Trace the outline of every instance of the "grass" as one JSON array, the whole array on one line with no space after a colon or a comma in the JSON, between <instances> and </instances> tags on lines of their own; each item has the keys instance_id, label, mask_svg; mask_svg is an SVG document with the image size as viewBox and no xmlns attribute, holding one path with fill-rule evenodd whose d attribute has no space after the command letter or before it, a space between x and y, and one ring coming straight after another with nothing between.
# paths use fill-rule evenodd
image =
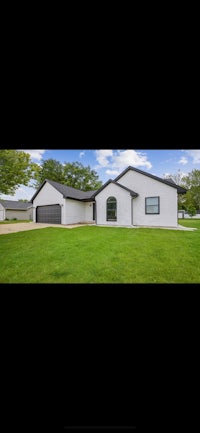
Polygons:
<instances>
[{"instance_id":1,"label":"grass","mask_svg":"<svg viewBox=\"0 0 200 433\"><path fill-rule=\"evenodd\" d=\"M179 224L184 226L187 227L192 227L199 228L200 230L200 218L197 218L193 219L179 219L178 222ZM195 224L196 222L196 226Z\"/></svg>"},{"instance_id":2,"label":"grass","mask_svg":"<svg viewBox=\"0 0 200 433\"><path fill-rule=\"evenodd\" d=\"M33 222L29 220L16 220L12 219L12 220L5 221L5 220L0 222L0 224L7 224L20 223L29 222Z\"/></svg>"},{"instance_id":3,"label":"grass","mask_svg":"<svg viewBox=\"0 0 200 433\"><path fill-rule=\"evenodd\" d=\"M70 229L51 227L36 230L0 235L0 283L7 283L200 283L200 220L180 220L179 223L186 226L199 228L195 231L182 231L151 229L134 229L87 226Z\"/></svg>"}]
</instances>

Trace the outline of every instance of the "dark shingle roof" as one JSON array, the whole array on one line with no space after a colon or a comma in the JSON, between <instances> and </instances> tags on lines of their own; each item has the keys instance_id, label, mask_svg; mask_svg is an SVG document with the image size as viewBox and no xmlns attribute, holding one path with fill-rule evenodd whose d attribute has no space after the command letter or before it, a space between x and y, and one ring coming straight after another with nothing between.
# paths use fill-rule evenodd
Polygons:
<instances>
[{"instance_id":1,"label":"dark shingle roof","mask_svg":"<svg viewBox=\"0 0 200 433\"><path fill-rule=\"evenodd\" d=\"M165 184L175 188L177 189L178 194L183 194L187 192L187 189L183 188L180 186L175 184L172 180L164 179L161 178L146 172L139 169L135 168L131 166L129 166L119 175L114 179L115 182L119 180L127 171L132 170L149 177L154 179Z\"/></svg>"},{"instance_id":2,"label":"dark shingle roof","mask_svg":"<svg viewBox=\"0 0 200 433\"><path fill-rule=\"evenodd\" d=\"M112 183L128 191L132 197L137 197L138 195L139 194L121 184L110 179L100 188L100 189L95 192L97 193L94 193L94 197L105 188L108 184Z\"/></svg>"},{"instance_id":3,"label":"dark shingle roof","mask_svg":"<svg viewBox=\"0 0 200 433\"><path fill-rule=\"evenodd\" d=\"M173 179L169 177L168 178L164 178L164 180L168 180L167 181L172 183L176 185Z\"/></svg>"},{"instance_id":4,"label":"dark shingle roof","mask_svg":"<svg viewBox=\"0 0 200 433\"><path fill-rule=\"evenodd\" d=\"M25 210L31 207L32 207L32 202L23 202L19 201L5 200L0 200L0 204L6 209L21 210Z\"/></svg>"},{"instance_id":5,"label":"dark shingle roof","mask_svg":"<svg viewBox=\"0 0 200 433\"><path fill-rule=\"evenodd\" d=\"M92 197L96 190L94 191L82 191L66 185L61 184L57 182L47 179L45 179L36 192L32 198L31 200L32 202L40 190L43 186L45 182L48 182L50 184L62 194L64 198L70 198L82 201L88 201L92 200Z\"/></svg>"}]
</instances>

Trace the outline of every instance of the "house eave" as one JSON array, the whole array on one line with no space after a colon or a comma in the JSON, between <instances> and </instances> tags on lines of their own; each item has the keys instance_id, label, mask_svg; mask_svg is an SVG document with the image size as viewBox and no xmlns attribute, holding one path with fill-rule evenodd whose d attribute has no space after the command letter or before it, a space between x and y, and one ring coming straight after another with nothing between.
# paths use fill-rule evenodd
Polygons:
<instances>
[{"instance_id":1,"label":"house eave","mask_svg":"<svg viewBox=\"0 0 200 433\"><path fill-rule=\"evenodd\" d=\"M188 190L184 188L180 187L178 188L177 189L177 193L180 194L186 194Z\"/></svg>"},{"instance_id":2,"label":"house eave","mask_svg":"<svg viewBox=\"0 0 200 433\"><path fill-rule=\"evenodd\" d=\"M63 195L64 198L67 199L73 200L81 202L92 202L96 200L92 198L88 199L80 199L68 196L65 196Z\"/></svg>"},{"instance_id":3,"label":"house eave","mask_svg":"<svg viewBox=\"0 0 200 433\"><path fill-rule=\"evenodd\" d=\"M134 171L138 173L146 176L163 183L169 186L177 189L178 194L183 194L187 192L187 190L186 189L181 187L178 185L174 184L169 181L168 181L165 179L159 178L159 177L143 171L134 167L130 166L129 166L119 175L114 179L114 182L116 182L124 175L130 170ZM181 193L180 189L180 187L183 191Z\"/></svg>"},{"instance_id":4,"label":"house eave","mask_svg":"<svg viewBox=\"0 0 200 433\"><path fill-rule=\"evenodd\" d=\"M135 197L139 196L137 195L139 194L131 190L123 185L119 184L119 183L114 181L111 179L110 179L97 191L96 192L93 196L94 198L98 194L111 183L112 183L117 186L125 190L130 193L131 196L135 198Z\"/></svg>"},{"instance_id":5,"label":"house eave","mask_svg":"<svg viewBox=\"0 0 200 433\"><path fill-rule=\"evenodd\" d=\"M32 197L30 201L31 202L33 203L33 201L38 194L39 192L47 181L46 178L41 184L35 193Z\"/></svg>"},{"instance_id":6,"label":"house eave","mask_svg":"<svg viewBox=\"0 0 200 433\"><path fill-rule=\"evenodd\" d=\"M33 207L31 205L30 207L24 208L12 208L8 207L4 208L6 210L19 211L17 210L21 211L25 211Z\"/></svg>"}]
</instances>

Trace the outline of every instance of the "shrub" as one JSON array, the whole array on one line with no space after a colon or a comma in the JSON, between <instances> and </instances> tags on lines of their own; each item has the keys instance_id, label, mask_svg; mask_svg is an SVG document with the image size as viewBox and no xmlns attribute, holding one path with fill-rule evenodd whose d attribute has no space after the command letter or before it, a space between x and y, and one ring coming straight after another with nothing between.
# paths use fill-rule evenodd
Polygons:
<instances>
[{"instance_id":1,"label":"shrub","mask_svg":"<svg viewBox=\"0 0 200 433\"><path fill-rule=\"evenodd\" d=\"M17 220L17 218L13 218L13 220Z\"/></svg>"},{"instance_id":2,"label":"shrub","mask_svg":"<svg viewBox=\"0 0 200 433\"><path fill-rule=\"evenodd\" d=\"M5 218L6 221L9 221L9 218Z\"/></svg>"},{"instance_id":3,"label":"shrub","mask_svg":"<svg viewBox=\"0 0 200 433\"><path fill-rule=\"evenodd\" d=\"M194 216L195 214L196 216L196 210L194 206L193 205L189 205L191 206L188 206L187 210L190 217Z\"/></svg>"}]
</instances>

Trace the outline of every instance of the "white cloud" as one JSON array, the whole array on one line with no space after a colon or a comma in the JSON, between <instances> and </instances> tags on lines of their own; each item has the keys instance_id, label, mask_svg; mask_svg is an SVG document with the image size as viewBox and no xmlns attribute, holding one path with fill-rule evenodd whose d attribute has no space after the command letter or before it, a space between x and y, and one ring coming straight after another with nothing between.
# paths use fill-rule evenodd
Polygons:
<instances>
[{"instance_id":1,"label":"white cloud","mask_svg":"<svg viewBox=\"0 0 200 433\"><path fill-rule=\"evenodd\" d=\"M196 163L200 163L200 149L195 149L193 150L184 150L187 154L193 158L193 161L194 165Z\"/></svg>"},{"instance_id":2,"label":"white cloud","mask_svg":"<svg viewBox=\"0 0 200 433\"><path fill-rule=\"evenodd\" d=\"M138 167L140 166L145 167L149 169L153 166L152 165L147 159L146 153L138 152L132 149L127 149L129 150L119 150L118 153L113 156L113 160L112 167L115 168L123 169L130 165L134 167Z\"/></svg>"},{"instance_id":3,"label":"white cloud","mask_svg":"<svg viewBox=\"0 0 200 433\"><path fill-rule=\"evenodd\" d=\"M1 194L1 199L17 201L20 199L26 199L30 201L32 197L36 191L36 189L32 187L29 187L21 185L16 191L14 195L9 195Z\"/></svg>"},{"instance_id":4,"label":"white cloud","mask_svg":"<svg viewBox=\"0 0 200 433\"><path fill-rule=\"evenodd\" d=\"M102 149L104 150L96 150L95 155L96 153L96 158L99 164L96 168L110 167L106 172L106 174L118 174L124 169L128 166L139 167L145 167L149 169L153 166L148 160L146 154L142 152L138 152L132 149L124 150L108 150Z\"/></svg>"},{"instance_id":5,"label":"white cloud","mask_svg":"<svg viewBox=\"0 0 200 433\"><path fill-rule=\"evenodd\" d=\"M112 170L108 169L107 171L106 169L106 174L111 175L116 175L120 174L120 170Z\"/></svg>"},{"instance_id":6,"label":"white cloud","mask_svg":"<svg viewBox=\"0 0 200 433\"><path fill-rule=\"evenodd\" d=\"M83 158L81 157L85 155L85 151L81 151L79 155L80 158Z\"/></svg>"},{"instance_id":7,"label":"white cloud","mask_svg":"<svg viewBox=\"0 0 200 433\"><path fill-rule=\"evenodd\" d=\"M36 149L38 150L22 150L26 153L29 153L31 157L31 159L37 160L39 161L43 158L43 154L46 152L46 148L45 150L40 150ZM20 150L19 148L18 150Z\"/></svg>"},{"instance_id":8,"label":"white cloud","mask_svg":"<svg viewBox=\"0 0 200 433\"><path fill-rule=\"evenodd\" d=\"M108 166L109 162L108 159L110 156L111 158L113 154L113 150L109 150L104 149L100 150L96 150L95 152L97 161L98 161L99 165L99 167L104 167Z\"/></svg>"},{"instance_id":9,"label":"white cloud","mask_svg":"<svg viewBox=\"0 0 200 433\"><path fill-rule=\"evenodd\" d=\"M185 157L181 157L179 161L178 160L179 163L184 165L188 163L188 159Z\"/></svg>"}]
</instances>

